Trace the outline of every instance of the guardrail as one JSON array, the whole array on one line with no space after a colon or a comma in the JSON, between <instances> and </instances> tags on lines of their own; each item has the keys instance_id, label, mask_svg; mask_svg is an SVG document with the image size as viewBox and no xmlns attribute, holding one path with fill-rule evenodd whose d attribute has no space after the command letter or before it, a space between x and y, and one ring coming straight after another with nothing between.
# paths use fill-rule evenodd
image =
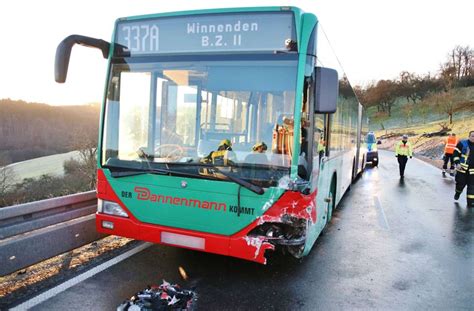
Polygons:
<instances>
[{"instance_id":1,"label":"guardrail","mask_svg":"<svg viewBox=\"0 0 474 311\"><path fill-rule=\"evenodd\" d=\"M95 214L97 207L97 201L95 191L81 193L8 207L0 208L0 277L42 261L99 239L106 236L95 231Z\"/></svg>"}]
</instances>

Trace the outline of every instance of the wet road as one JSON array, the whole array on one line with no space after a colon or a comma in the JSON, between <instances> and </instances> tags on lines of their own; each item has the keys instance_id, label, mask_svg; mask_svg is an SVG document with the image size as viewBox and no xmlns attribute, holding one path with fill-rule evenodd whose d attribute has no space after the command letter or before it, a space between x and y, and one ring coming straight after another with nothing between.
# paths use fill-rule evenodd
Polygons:
<instances>
[{"instance_id":1,"label":"wet road","mask_svg":"<svg viewBox=\"0 0 474 311\"><path fill-rule=\"evenodd\" d=\"M398 179L398 165L392 153L382 151L379 168L369 168L346 195L325 234L321 236L309 256L300 261L288 257L274 256L266 266L231 258L169 247L154 245L76 285L33 308L33 310L114 310L121 302L149 284L161 284L162 279L188 287L195 286L199 297L197 305L199 310L287 310L388 309L392 310L423 309L474 309L474 209L466 209L465 192L458 203L453 203L454 183L450 177L442 179L440 170L415 159L409 160L403 184ZM186 283L180 276L178 270L179 265L185 269L190 278Z\"/></svg>"}]
</instances>

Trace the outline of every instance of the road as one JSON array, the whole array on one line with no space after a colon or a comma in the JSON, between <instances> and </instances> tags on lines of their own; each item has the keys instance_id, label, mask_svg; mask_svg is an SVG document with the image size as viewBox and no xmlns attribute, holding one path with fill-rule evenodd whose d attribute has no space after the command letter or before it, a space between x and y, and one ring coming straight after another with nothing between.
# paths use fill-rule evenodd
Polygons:
<instances>
[{"instance_id":1,"label":"road","mask_svg":"<svg viewBox=\"0 0 474 311\"><path fill-rule=\"evenodd\" d=\"M404 183L399 180L397 162L392 152L381 152L379 167L368 169L345 196L328 229L319 239L309 256L301 260L275 255L266 266L226 257L157 245L153 245L35 306L32 310L114 310L122 301L150 284L161 284L162 279L189 288L194 287L198 294L197 309L202 310L332 310L349 309L412 310L416 309L457 310L474 309L474 209L466 208L465 193L457 204L453 201L454 183L451 178L442 178L440 170L416 159L408 161ZM189 276L188 282L181 279L178 266L183 266Z\"/></svg>"}]
</instances>

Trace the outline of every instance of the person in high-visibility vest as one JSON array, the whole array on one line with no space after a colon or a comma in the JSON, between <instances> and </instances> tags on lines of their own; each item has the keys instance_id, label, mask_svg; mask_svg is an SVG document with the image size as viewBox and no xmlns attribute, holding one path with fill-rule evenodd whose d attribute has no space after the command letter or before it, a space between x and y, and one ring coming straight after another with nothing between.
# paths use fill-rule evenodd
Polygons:
<instances>
[{"instance_id":1,"label":"person in high-visibility vest","mask_svg":"<svg viewBox=\"0 0 474 311\"><path fill-rule=\"evenodd\" d=\"M467 185L467 207L474 207L474 131L470 131L468 139L462 140L457 144L453 155L453 159L456 165L456 186L454 199L458 200L465 186Z\"/></svg>"},{"instance_id":2,"label":"person in high-visibility vest","mask_svg":"<svg viewBox=\"0 0 474 311\"><path fill-rule=\"evenodd\" d=\"M268 148L266 144L262 141L261 142L257 142L252 148L252 151L256 153L265 153Z\"/></svg>"},{"instance_id":3,"label":"person in high-visibility vest","mask_svg":"<svg viewBox=\"0 0 474 311\"><path fill-rule=\"evenodd\" d=\"M245 158L244 163L255 164L268 164L268 159L265 153L267 153L266 152L268 148L264 141L260 141L255 144L252 148L252 153L247 155Z\"/></svg>"},{"instance_id":4,"label":"person in high-visibility vest","mask_svg":"<svg viewBox=\"0 0 474 311\"><path fill-rule=\"evenodd\" d=\"M206 157L202 160L202 162L207 163L211 163L217 165L232 165L235 163L236 159L235 153L232 150L232 144L230 140L228 139L223 139L219 144L218 149L217 151L213 151Z\"/></svg>"},{"instance_id":5,"label":"person in high-visibility vest","mask_svg":"<svg viewBox=\"0 0 474 311\"><path fill-rule=\"evenodd\" d=\"M410 142L408 142L408 136L406 135L402 135L402 140L396 143L395 148L395 155L397 158L399 164L399 168L400 178L403 179L404 177L404 173L407 161L408 161L408 157L412 158L413 154L412 146Z\"/></svg>"},{"instance_id":6,"label":"person in high-visibility vest","mask_svg":"<svg viewBox=\"0 0 474 311\"><path fill-rule=\"evenodd\" d=\"M443 170L442 172L444 177L446 175L448 162L450 162L450 168L447 172L452 176L454 176L454 167L453 154L457 144L458 144L458 140L455 133L453 133L446 139L445 144L444 154L443 161L444 159Z\"/></svg>"},{"instance_id":7,"label":"person in high-visibility vest","mask_svg":"<svg viewBox=\"0 0 474 311\"><path fill-rule=\"evenodd\" d=\"M317 146L317 151L320 159L321 158L323 157L325 152L326 146L325 140L322 137L319 141L318 145Z\"/></svg>"}]
</instances>

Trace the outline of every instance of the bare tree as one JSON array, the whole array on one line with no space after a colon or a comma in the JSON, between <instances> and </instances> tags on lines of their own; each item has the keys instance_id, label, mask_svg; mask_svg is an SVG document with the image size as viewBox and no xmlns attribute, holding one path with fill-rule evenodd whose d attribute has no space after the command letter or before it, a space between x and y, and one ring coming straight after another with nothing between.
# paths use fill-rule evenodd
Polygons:
<instances>
[{"instance_id":1,"label":"bare tree","mask_svg":"<svg viewBox=\"0 0 474 311\"><path fill-rule=\"evenodd\" d=\"M76 134L73 138L71 145L73 149L79 152L79 163L74 163L70 161L65 163L65 168L66 172L76 171L75 173L79 174L82 179L86 180L90 188L93 189L95 186L97 174L97 133L93 131L84 131Z\"/></svg>"},{"instance_id":2,"label":"bare tree","mask_svg":"<svg viewBox=\"0 0 474 311\"><path fill-rule=\"evenodd\" d=\"M386 113L391 117L391 109L398 95L396 82L391 80L381 80L376 83L374 82L369 85L365 91L361 94L364 101L365 107L376 106L378 112Z\"/></svg>"},{"instance_id":3,"label":"bare tree","mask_svg":"<svg viewBox=\"0 0 474 311\"><path fill-rule=\"evenodd\" d=\"M394 104L398 96L398 86L396 82L391 80L379 80L373 92L372 96L374 96L373 100L378 103L382 111L387 112L389 117L391 116L391 111Z\"/></svg>"},{"instance_id":4,"label":"bare tree","mask_svg":"<svg viewBox=\"0 0 474 311\"><path fill-rule=\"evenodd\" d=\"M417 93L417 87L419 83L420 79L418 76L413 73L412 73L405 71L400 72L398 89L399 95L405 97L409 102L410 100L415 104L418 99L422 99L421 98L418 91Z\"/></svg>"},{"instance_id":5,"label":"bare tree","mask_svg":"<svg viewBox=\"0 0 474 311\"><path fill-rule=\"evenodd\" d=\"M458 45L448 54L447 61L441 65L440 72L441 77L445 83L446 89L450 89L454 87L458 83L463 80L468 79L472 79L474 75L474 50L468 46L463 47Z\"/></svg>"},{"instance_id":6,"label":"bare tree","mask_svg":"<svg viewBox=\"0 0 474 311\"><path fill-rule=\"evenodd\" d=\"M437 106L439 111L448 115L449 120L449 124L453 124L453 117L455 110L455 102L453 97L451 93L447 92L441 92L443 93L439 93L432 95L431 99L435 104Z\"/></svg>"},{"instance_id":7,"label":"bare tree","mask_svg":"<svg viewBox=\"0 0 474 311\"><path fill-rule=\"evenodd\" d=\"M1 156L0 157L0 206L4 206L6 202L6 196L9 191L10 191L14 184L15 174L12 168L8 166L7 167L8 162L5 157Z\"/></svg>"}]
</instances>

